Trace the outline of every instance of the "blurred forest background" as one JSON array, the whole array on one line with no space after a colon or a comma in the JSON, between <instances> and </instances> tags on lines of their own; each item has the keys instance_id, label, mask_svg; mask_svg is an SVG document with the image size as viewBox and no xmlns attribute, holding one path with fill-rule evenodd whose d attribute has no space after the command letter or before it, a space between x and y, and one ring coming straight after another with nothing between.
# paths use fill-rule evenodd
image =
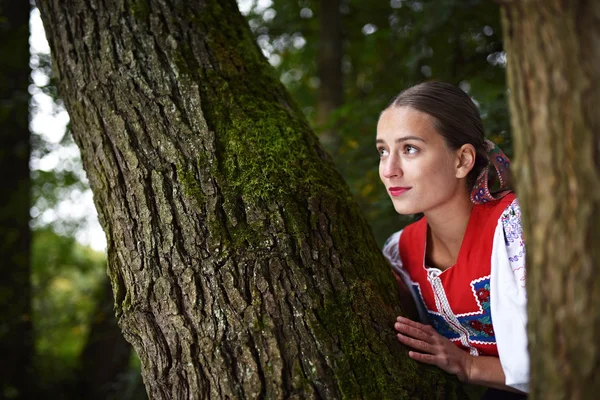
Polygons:
<instances>
[{"instance_id":1,"label":"blurred forest background","mask_svg":"<svg viewBox=\"0 0 600 400\"><path fill-rule=\"evenodd\" d=\"M17 356L0 360L1 398L20 399L41 389L46 399L145 399L145 393L139 373L139 362L120 334L112 313L112 295L106 276L105 243L94 234L98 228L89 190L77 148L69 133L68 116L53 83L50 52L44 41L38 10L24 1L0 2L0 126L2 133L0 160L4 173L5 193L0 204L1 270L4 283L0 283L0 351ZM367 217L379 244L411 220L396 215L378 176L378 157L374 144L375 128L379 113L399 90L425 80L441 80L460 86L479 105L487 135L511 155L510 125L506 99L505 64L498 6L487 0L371 0L238 0L261 49L326 146Z\"/></svg>"}]
</instances>

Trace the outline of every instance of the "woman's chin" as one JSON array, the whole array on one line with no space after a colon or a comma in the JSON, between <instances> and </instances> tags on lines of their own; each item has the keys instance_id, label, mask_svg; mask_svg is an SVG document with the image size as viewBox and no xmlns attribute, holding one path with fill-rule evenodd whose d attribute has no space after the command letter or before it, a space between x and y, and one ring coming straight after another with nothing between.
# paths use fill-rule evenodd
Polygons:
<instances>
[{"instance_id":1,"label":"woman's chin","mask_svg":"<svg viewBox=\"0 0 600 400\"><path fill-rule=\"evenodd\" d=\"M406 204L399 204L399 202L394 202L394 207L397 213L403 215L409 215L416 214L422 212L422 208L414 205Z\"/></svg>"}]
</instances>

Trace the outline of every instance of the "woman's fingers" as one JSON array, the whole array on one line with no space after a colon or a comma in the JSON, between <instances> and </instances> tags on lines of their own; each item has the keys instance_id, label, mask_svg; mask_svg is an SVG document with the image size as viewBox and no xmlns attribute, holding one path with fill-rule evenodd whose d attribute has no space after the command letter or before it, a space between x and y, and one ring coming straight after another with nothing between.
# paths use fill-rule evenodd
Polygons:
<instances>
[{"instance_id":1,"label":"woman's fingers","mask_svg":"<svg viewBox=\"0 0 600 400\"><path fill-rule=\"evenodd\" d=\"M400 342L418 351L428 353L424 355L435 355L439 352L438 347L438 338L439 334L428 325L422 324L403 317L398 317L394 327L398 333L397 336ZM426 357L424 362L433 363L433 359ZM421 361L422 357L418 356L412 358ZM419 353L413 352L411 352L417 354Z\"/></svg>"},{"instance_id":2,"label":"woman's fingers","mask_svg":"<svg viewBox=\"0 0 600 400\"><path fill-rule=\"evenodd\" d=\"M419 351L431 354L435 353L434 348L430 343L420 340L398 333L397 336L399 341L407 346Z\"/></svg>"},{"instance_id":3,"label":"woman's fingers","mask_svg":"<svg viewBox=\"0 0 600 400\"><path fill-rule=\"evenodd\" d=\"M422 324L416 323L413 321L407 320L403 320L403 321L399 321L394 324L394 328L400 333L422 340L429 342L431 341L433 336L432 332L426 329L427 326ZM406 323L405 321L409 321L413 323Z\"/></svg>"},{"instance_id":4,"label":"woman's fingers","mask_svg":"<svg viewBox=\"0 0 600 400\"><path fill-rule=\"evenodd\" d=\"M395 328L398 333L414 338L428 342L432 342L432 335L420 329L405 325L400 323L396 323Z\"/></svg>"},{"instance_id":5,"label":"woman's fingers","mask_svg":"<svg viewBox=\"0 0 600 400\"><path fill-rule=\"evenodd\" d=\"M438 334L438 333L433 326L429 325L425 325L425 328L424 329L428 332L432 334Z\"/></svg>"},{"instance_id":6,"label":"woman's fingers","mask_svg":"<svg viewBox=\"0 0 600 400\"><path fill-rule=\"evenodd\" d=\"M429 354L425 354L413 351L409 351L409 356L413 359L420 362L432 365L438 365L438 362L436 356Z\"/></svg>"},{"instance_id":7,"label":"woman's fingers","mask_svg":"<svg viewBox=\"0 0 600 400\"><path fill-rule=\"evenodd\" d=\"M439 334L432 326L419 323L399 316L394 326L397 332L398 340L405 345L410 347L417 351L409 351L409 356L413 359L420 362L437 366L445 371L456 375L462 380L466 380L468 375L465 371L468 369L469 355L457 347L446 338Z\"/></svg>"},{"instance_id":8,"label":"woman's fingers","mask_svg":"<svg viewBox=\"0 0 600 400\"><path fill-rule=\"evenodd\" d=\"M435 336L429 333L424 330L425 325L406 319L399 318L394 326L398 333L397 336L400 342L416 350L427 353L432 354L436 353L435 346Z\"/></svg>"}]
</instances>

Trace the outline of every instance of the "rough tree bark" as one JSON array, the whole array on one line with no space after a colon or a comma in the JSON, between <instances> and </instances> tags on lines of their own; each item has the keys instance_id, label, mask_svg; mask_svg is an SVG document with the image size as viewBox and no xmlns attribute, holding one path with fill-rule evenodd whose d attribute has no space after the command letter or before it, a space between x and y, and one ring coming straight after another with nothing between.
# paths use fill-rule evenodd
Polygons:
<instances>
[{"instance_id":1,"label":"rough tree bark","mask_svg":"<svg viewBox=\"0 0 600 400\"><path fill-rule=\"evenodd\" d=\"M0 398L27 399L32 395L33 377L33 332L31 320L30 257L31 232L29 226L30 189L29 160L30 153L28 119L29 51L29 21L30 7L28 1L1 1L0 7L0 169L3 173L2 183L3 193L0 199Z\"/></svg>"},{"instance_id":2,"label":"rough tree bark","mask_svg":"<svg viewBox=\"0 0 600 400\"><path fill-rule=\"evenodd\" d=\"M463 396L457 381L436 369L414 363L395 339L392 325L395 315L401 312L394 280L347 188L303 118L264 59L234 1L136 0L72 1L67 8L60 0L39 0L39 5L53 54L60 92L71 116L73 134L78 144L108 242L109 269L120 327L141 358L143 378L151 399L216 398L453 398Z\"/></svg>"},{"instance_id":3,"label":"rough tree bark","mask_svg":"<svg viewBox=\"0 0 600 400\"><path fill-rule=\"evenodd\" d=\"M343 104L343 75L342 68L343 46L342 17L340 10L342 0L319 0L319 25L318 75L320 82L318 92L316 121L318 126L327 127L320 134L320 140L326 148L334 150L339 146L339 138L334 126L331 126L331 114Z\"/></svg>"},{"instance_id":4,"label":"rough tree bark","mask_svg":"<svg viewBox=\"0 0 600 400\"><path fill-rule=\"evenodd\" d=\"M531 399L595 399L600 391L600 349L597 342L600 332L600 276L597 269L600 257L600 162L598 153L600 144L600 67L600 3L593 1L502 1L505 43L508 59L508 75L516 160L517 188L523 210L523 222L527 247L527 280L531 369Z\"/></svg>"}]
</instances>

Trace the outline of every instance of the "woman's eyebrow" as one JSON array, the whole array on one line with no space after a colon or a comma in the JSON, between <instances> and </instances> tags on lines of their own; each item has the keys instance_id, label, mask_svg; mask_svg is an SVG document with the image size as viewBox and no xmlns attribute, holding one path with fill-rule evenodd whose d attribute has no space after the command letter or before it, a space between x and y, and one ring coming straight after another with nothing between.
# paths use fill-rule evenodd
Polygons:
<instances>
[{"instance_id":1,"label":"woman's eyebrow","mask_svg":"<svg viewBox=\"0 0 600 400\"><path fill-rule=\"evenodd\" d=\"M395 143L398 143L409 140L415 140L420 141L425 143L426 142L423 138L415 136L406 136L402 137L395 139ZM384 143L386 142L382 139L378 139L377 138L376 143Z\"/></svg>"},{"instance_id":2,"label":"woman's eyebrow","mask_svg":"<svg viewBox=\"0 0 600 400\"><path fill-rule=\"evenodd\" d=\"M397 143L409 140L415 140L423 142L426 142L423 138L415 136L403 136L405 137L397 138L395 141L395 143Z\"/></svg>"}]
</instances>

